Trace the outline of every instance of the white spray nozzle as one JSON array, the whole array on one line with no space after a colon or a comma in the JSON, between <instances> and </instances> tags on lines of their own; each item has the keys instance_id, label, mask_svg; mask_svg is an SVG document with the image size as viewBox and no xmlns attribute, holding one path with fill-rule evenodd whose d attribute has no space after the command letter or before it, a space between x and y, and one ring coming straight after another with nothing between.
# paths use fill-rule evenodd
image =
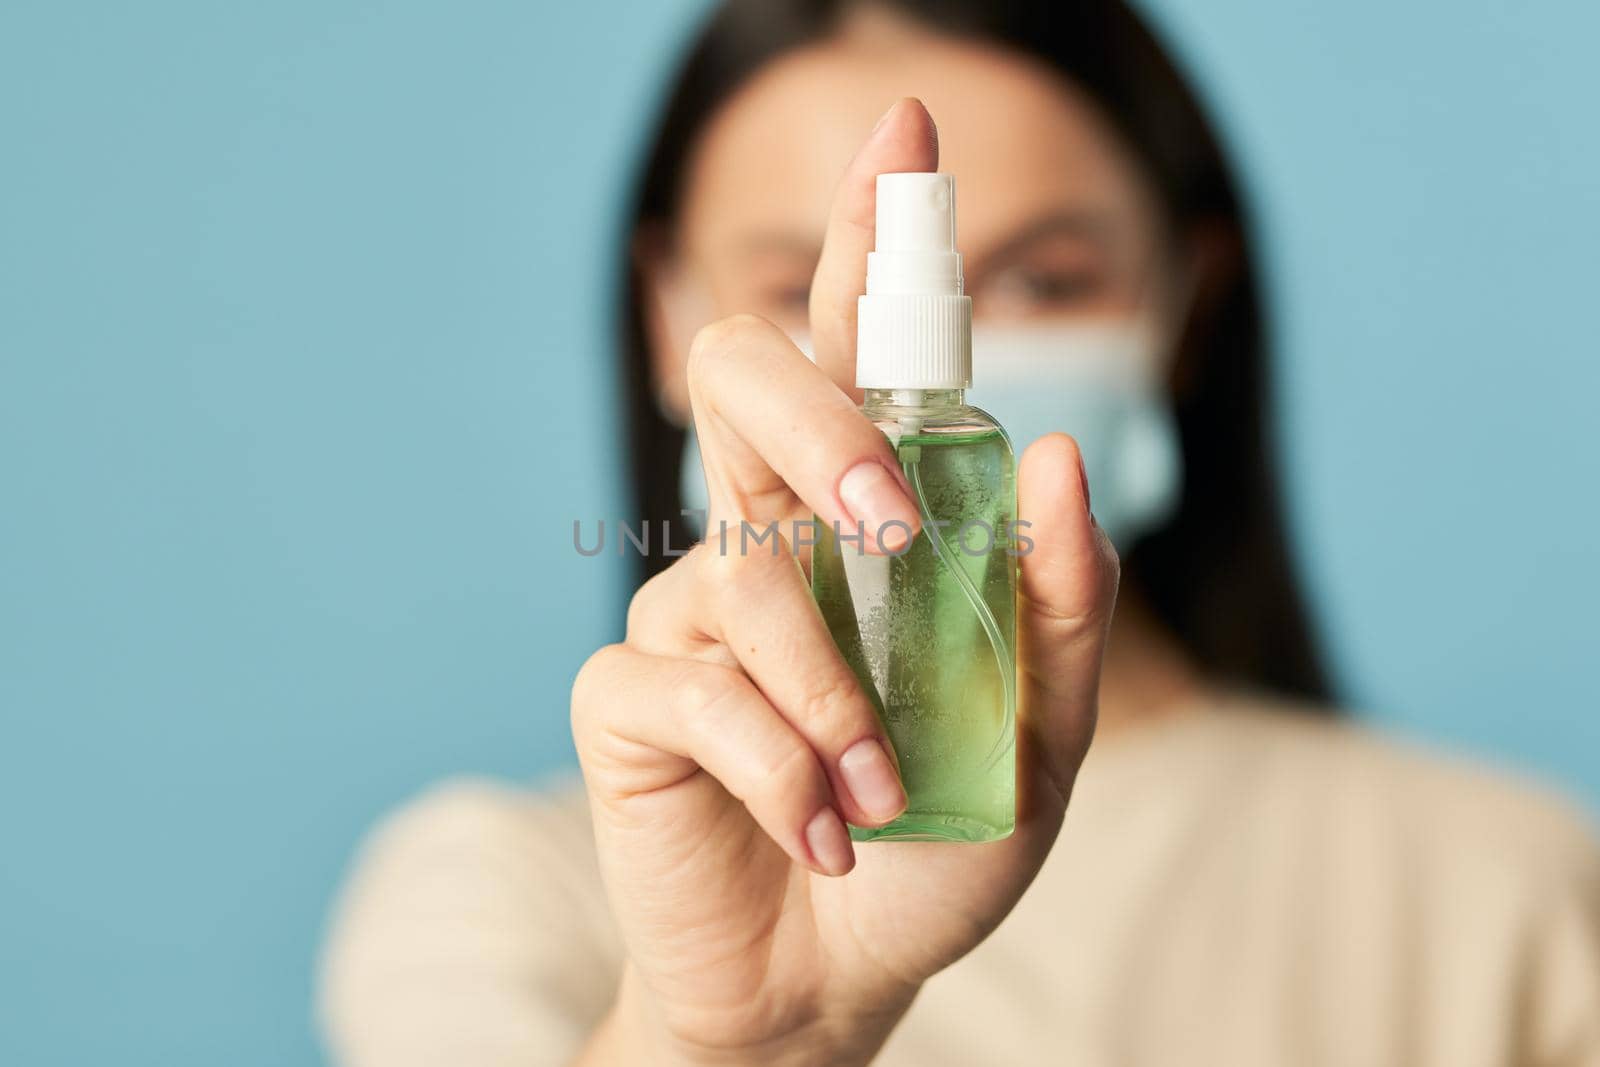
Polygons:
<instances>
[{"instance_id":1,"label":"white spray nozzle","mask_svg":"<svg viewBox=\"0 0 1600 1067\"><path fill-rule=\"evenodd\" d=\"M955 389L970 386L970 299L963 295L961 256L955 250L955 193L953 176L935 173L890 173L877 176L875 249L868 254L866 288L858 306L857 386L864 388L923 389Z\"/></svg>"},{"instance_id":2,"label":"white spray nozzle","mask_svg":"<svg viewBox=\"0 0 1600 1067\"><path fill-rule=\"evenodd\" d=\"M876 208L876 251L934 251L955 252L955 218L952 176L934 173L891 173L878 176Z\"/></svg>"},{"instance_id":3,"label":"white spray nozzle","mask_svg":"<svg viewBox=\"0 0 1600 1067\"><path fill-rule=\"evenodd\" d=\"M959 295L962 291L961 260L955 249L955 212L953 176L935 173L893 173L879 175L876 181L876 224L875 247L868 260L867 293L874 294Z\"/></svg>"}]
</instances>

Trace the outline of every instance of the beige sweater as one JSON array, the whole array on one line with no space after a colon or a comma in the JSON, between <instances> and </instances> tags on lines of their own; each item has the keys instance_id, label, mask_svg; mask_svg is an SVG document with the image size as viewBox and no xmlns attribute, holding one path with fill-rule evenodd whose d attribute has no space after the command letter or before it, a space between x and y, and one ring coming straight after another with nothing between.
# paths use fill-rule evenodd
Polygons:
<instances>
[{"instance_id":1,"label":"beige sweater","mask_svg":"<svg viewBox=\"0 0 1600 1067\"><path fill-rule=\"evenodd\" d=\"M1363 729L1245 706L1191 712L1096 743L1086 763L1059 843L1021 904L985 944L929 983L879 1058L886 1067L1025 1064L1440 1067L1600 1065L1600 855L1593 833L1573 812L1529 789L1381 741ZM539 795L477 781L440 786L388 820L365 847L332 924L322 975L319 1014L333 1058L347 1067L522 1067L565 1062L607 1006L623 952L609 920L581 794L575 787Z\"/></svg>"}]
</instances>

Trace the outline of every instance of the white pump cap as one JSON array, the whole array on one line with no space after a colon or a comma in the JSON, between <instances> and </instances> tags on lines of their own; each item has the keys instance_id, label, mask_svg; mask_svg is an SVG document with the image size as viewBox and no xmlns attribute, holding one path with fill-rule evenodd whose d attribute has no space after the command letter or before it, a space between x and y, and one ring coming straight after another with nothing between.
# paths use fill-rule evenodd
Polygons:
<instances>
[{"instance_id":1,"label":"white pump cap","mask_svg":"<svg viewBox=\"0 0 1600 1067\"><path fill-rule=\"evenodd\" d=\"M866 292L858 301L857 387L866 388L923 389L965 389L971 385L971 300L964 295L960 255L955 250L954 178L950 175L930 173L879 174L876 185L876 248L868 256Z\"/></svg>"}]
</instances>

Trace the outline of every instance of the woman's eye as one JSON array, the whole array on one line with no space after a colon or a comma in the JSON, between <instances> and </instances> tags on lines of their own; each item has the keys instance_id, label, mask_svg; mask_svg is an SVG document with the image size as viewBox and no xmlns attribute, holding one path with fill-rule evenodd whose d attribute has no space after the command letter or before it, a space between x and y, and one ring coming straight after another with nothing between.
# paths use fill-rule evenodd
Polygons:
<instances>
[{"instance_id":1,"label":"woman's eye","mask_svg":"<svg viewBox=\"0 0 1600 1067\"><path fill-rule=\"evenodd\" d=\"M1081 271L1046 271L1018 270L996 279L997 295L1002 295L1009 301L1022 301L1045 308L1057 308L1085 301L1093 297L1099 284L1092 273Z\"/></svg>"}]
</instances>

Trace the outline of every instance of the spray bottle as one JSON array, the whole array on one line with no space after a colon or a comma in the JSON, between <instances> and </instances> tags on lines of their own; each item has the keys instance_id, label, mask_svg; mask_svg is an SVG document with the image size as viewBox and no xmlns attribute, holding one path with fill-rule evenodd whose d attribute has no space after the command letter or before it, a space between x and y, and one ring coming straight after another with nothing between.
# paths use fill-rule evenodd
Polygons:
<instances>
[{"instance_id":1,"label":"spray bottle","mask_svg":"<svg viewBox=\"0 0 1600 1067\"><path fill-rule=\"evenodd\" d=\"M963 293L961 258L955 247L954 178L941 173L895 173L877 178L876 247L868 256L866 291L858 305L857 386L865 391L862 411L890 439L921 514L922 531L896 554L868 554L858 532L821 529L812 564L812 591L833 638L876 707L895 749L909 804L902 816L880 828L851 827L853 839L986 841L1009 837L1015 823L1016 617L1017 553L1015 458L1008 437L992 416L963 402L971 381L971 299Z\"/></svg>"}]
</instances>

